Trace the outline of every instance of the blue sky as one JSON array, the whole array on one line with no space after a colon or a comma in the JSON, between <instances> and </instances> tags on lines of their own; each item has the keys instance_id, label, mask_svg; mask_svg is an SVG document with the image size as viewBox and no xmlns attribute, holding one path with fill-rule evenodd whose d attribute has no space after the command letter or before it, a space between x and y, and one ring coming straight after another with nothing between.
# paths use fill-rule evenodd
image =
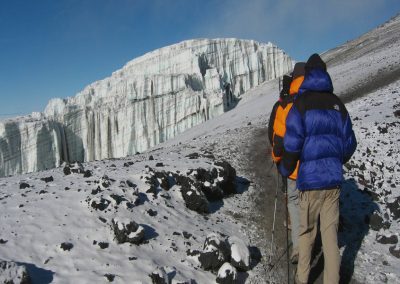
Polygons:
<instances>
[{"instance_id":1,"label":"blue sky","mask_svg":"<svg viewBox=\"0 0 400 284\"><path fill-rule=\"evenodd\" d=\"M107 77L114 71L120 68L128 61L149 51L187 39L198 38L233 37L257 40L263 42L272 41L297 60L306 60L310 54L327 50L356 37L381 24L400 11L400 0L222 0L23 0L0 0L0 118L17 114L25 114L34 111L43 111L50 98L73 96L91 82Z\"/></svg>"}]
</instances>

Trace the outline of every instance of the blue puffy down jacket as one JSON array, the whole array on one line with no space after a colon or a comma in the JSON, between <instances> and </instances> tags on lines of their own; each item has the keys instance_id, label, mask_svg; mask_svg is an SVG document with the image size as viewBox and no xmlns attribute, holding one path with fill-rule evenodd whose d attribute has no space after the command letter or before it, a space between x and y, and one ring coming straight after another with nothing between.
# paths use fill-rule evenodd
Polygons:
<instances>
[{"instance_id":1,"label":"blue puffy down jacket","mask_svg":"<svg viewBox=\"0 0 400 284\"><path fill-rule=\"evenodd\" d=\"M354 152L357 144L348 112L344 105L337 96L333 94L333 88L331 79L328 73L321 69L314 69L307 73L301 86L297 97L288 115L286 122L286 132L284 138L284 154L279 169L283 176L289 176L295 168L297 161L300 160L297 182L297 188L302 191L307 190L336 188L340 186L343 180L342 165L348 161Z\"/></svg>"}]
</instances>

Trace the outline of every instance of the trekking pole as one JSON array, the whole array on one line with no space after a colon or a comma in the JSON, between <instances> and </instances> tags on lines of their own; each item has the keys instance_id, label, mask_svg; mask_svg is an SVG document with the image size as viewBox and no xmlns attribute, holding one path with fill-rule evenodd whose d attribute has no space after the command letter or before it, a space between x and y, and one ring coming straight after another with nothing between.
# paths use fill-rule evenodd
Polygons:
<instances>
[{"instance_id":1,"label":"trekking pole","mask_svg":"<svg viewBox=\"0 0 400 284\"><path fill-rule=\"evenodd\" d=\"M274 238L275 224L276 218L277 200L279 184L279 172L277 168L277 183L275 197L274 206L273 223L272 229L271 246L270 251L271 253L269 259L269 263L271 266L272 260L272 254L273 250Z\"/></svg>"},{"instance_id":2,"label":"trekking pole","mask_svg":"<svg viewBox=\"0 0 400 284\"><path fill-rule=\"evenodd\" d=\"M289 225L289 221L288 206L288 193L287 178L284 182L284 189L286 197L286 234L287 246L285 247L289 248L289 232L288 234L289 228L288 230ZM289 254L289 249L286 250L287 260L287 268L288 284L290 283L290 273Z\"/></svg>"}]
</instances>

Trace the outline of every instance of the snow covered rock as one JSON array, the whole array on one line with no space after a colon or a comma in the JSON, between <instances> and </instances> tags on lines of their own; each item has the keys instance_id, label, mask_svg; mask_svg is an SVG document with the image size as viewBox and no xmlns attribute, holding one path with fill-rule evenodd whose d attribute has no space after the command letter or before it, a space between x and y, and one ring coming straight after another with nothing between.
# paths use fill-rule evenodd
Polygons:
<instances>
[{"instance_id":1,"label":"snow covered rock","mask_svg":"<svg viewBox=\"0 0 400 284\"><path fill-rule=\"evenodd\" d=\"M203 192L195 187L192 179L186 176L177 174L173 174L177 185L181 186L181 193L183 198L185 202L186 207L190 209L199 213L209 213L208 201Z\"/></svg>"},{"instance_id":2,"label":"snow covered rock","mask_svg":"<svg viewBox=\"0 0 400 284\"><path fill-rule=\"evenodd\" d=\"M153 284L167 284L171 283L169 281L168 275L166 271L163 267L158 267L157 269L152 272L149 276L151 279Z\"/></svg>"},{"instance_id":3,"label":"snow covered rock","mask_svg":"<svg viewBox=\"0 0 400 284\"><path fill-rule=\"evenodd\" d=\"M389 202L387 203L387 207L388 207L394 220L396 220L400 219L400 196L393 201L394 202Z\"/></svg>"},{"instance_id":4,"label":"snow covered rock","mask_svg":"<svg viewBox=\"0 0 400 284\"><path fill-rule=\"evenodd\" d=\"M28 183L24 182L20 182L19 187L21 189L30 188L30 185Z\"/></svg>"},{"instance_id":5,"label":"snow covered rock","mask_svg":"<svg viewBox=\"0 0 400 284\"><path fill-rule=\"evenodd\" d=\"M90 206L95 209L98 210L103 211L108 208L108 207L111 202L111 201L102 197L95 197L89 201Z\"/></svg>"},{"instance_id":6,"label":"snow covered rock","mask_svg":"<svg viewBox=\"0 0 400 284\"><path fill-rule=\"evenodd\" d=\"M144 228L136 223L136 222L128 220L119 220L116 218L112 220L112 226L114 233L115 239L119 245L120 244L127 242L137 245L141 244L144 240L145 232Z\"/></svg>"},{"instance_id":7,"label":"snow covered rock","mask_svg":"<svg viewBox=\"0 0 400 284\"><path fill-rule=\"evenodd\" d=\"M369 224L372 230L378 231L383 228L387 228L386 229L390 227L390 223L386 221L376 212L375 212L370 216L369 220Z\"/></svg>"},{"instance_id":8,"label":"snow covered rock","mask_svg":"<svg viewBox=\"0 0 400 284\"><path fill-rule=\"evenodd\" d=\"M238 278L237 276L237 272L236 268L231 265L231 264L227 262L225 263L224 263L218 271L216 282L220 284L233 284L237 283Z\"/></svg>"},{"instance_id":9,"label":"snow covered rock","mask_svg":"<svg viewBox=\"0 0 400 284\"><path fill-rule=\"evenodd\" d=\"M215 117L232 108L233 102L248 90L264 82L281 76L292 69L293 63L289 56L271 43L265 44L250 40L226 39L198 39L186 41L150 52L129 62L121 69L116 71L109 77L90 84L75 96L64 99L57 98L50 101L42 114L15 120L10 119L0 123L0 164L4 165L0 170L0 177L12 174L31 172L59 166L64 162L101 160L106 158L123 157L143 151L211 118Z\"/></svg>"},{"instance_id":10,"label":"snow covered rock","mask_svg":"<svg viewBox=\"0 0 400 284\"><path fill-rule=\"evenodd\" d=\"M65 251L69 251L73 248L73 244L69 242L63 242L62 244L61 242L60 248Z\"/></svg>"},{"instance_id":11,"label":"snow covered rock","mask_svg":"<svg viewBox=\"0 0 400 284\"><path fill-rule=\"evenodd\" d=\"M224 194L223 190L217 185L218 172L216 168L211 169L213 170L208 171L202 168L199 168L194 171L194 176L196 180L196 181L194 185L197 189L201 190L205 195L208 201L213 201L220 200L223 198Z\"/></svg>"},{"instance_id":12,"label":"snow covered rock","mask_svg":"<svg viewBox=\"0 0 400 284\"><path fill-rule=\"evenodd\" d=\"M27 284L31 283L30 277L25 266L11 261L8 261L0 260L0 283L12 284Z\"/></svg>"},{"instance_id":13,"label":"snow covered rock","mask_svg":"<svg viewBox=\"0 0 400 284\"><path fill-rule=\"evenodd\" d=\"M398 237L394 234L390 234L390 232L386 232L383 230L382 230L378 232L376 236L376 241L382 244L397 244L398 242Z\"/></svg>"},{"instance_id":14,"label":"snow covered rock","mask_svg":"<svg viewBox=\"0 0 400 284\"><path fill-rule=\"evenodd\" d=\"M389 252L394 256L397 258L400 258L400 246L398 245L394 245L396 246L392 246L389 248Z\"/></svg>"},{"instance_id":15,"label":"snow covered rock","mask_svg":"<svg viewBox=\"0 0 400 284\"><path fill-rule=\"evenodd\" d=\"M232 194L236 193L235 181L236 175L236 170L226 161L216 161L218 162L214 162L215 166L221 167L223 169L218 171L219 182L218 183L219 187L223 190L225 194Z\"/></svg>"},{"instance_id":16,"label":"snow covered rock","mask_svg":"<svg viewBox=\"0 0 400 284\"><path fill-rule=\"evenodd\" d=\"M208 270L217 271L221 266L225 262L229 261L230 257L230 252L229 247L225 239L221 239L214 233L210 233L206 238L203 249L199 256L199 260L203 269Z\"/></svg>"},{"instance_id":17,"label":"snow covered rock","mask_svg":"<svg viewBox=\"0 0 400 284\"><path fill-rule=\"evenodd\" d=\"M228 241L230 245L231 263L232 265L242 271L246 271L250 270L250 251L248 246L243 240L238 238L239 237L231 236L233 237L229 237Z\"/></svg>"}]
</instances>

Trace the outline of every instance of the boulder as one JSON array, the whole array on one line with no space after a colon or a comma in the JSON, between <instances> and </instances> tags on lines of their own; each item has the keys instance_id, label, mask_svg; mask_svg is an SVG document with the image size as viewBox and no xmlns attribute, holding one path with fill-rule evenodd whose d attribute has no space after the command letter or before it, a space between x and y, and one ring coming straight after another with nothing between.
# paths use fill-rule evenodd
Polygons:
<instances>
[{"instance_id":1,"label":"boulder","mask_svg":"<svg viewBox=\"0 0 400 284\"><path fill-rule=\"evenodd\" d=\"M396 245L395 246L391 246L389 249L389 252L394 256L397 258L400 258L400 246Z\"/></svg>"},{"instance_id":2,"label":"boulder","mask_svg":"<svg viewBox=\"0 0 400 284\"><path fill-rule=\"evenodd\" d=\"M109 282L113 282L115 278L115 275L113 274L105 274L104 276Z\"/></svg>"},{"instance_id":3,"label":"boulder","mask_svg":"<svg viewBox=\"0 0 400 284\"><path fill-rule=\"evenodd\" d=\"M107 175L105 175L100 179L99 183L100 181L100 185L104 188L106 188L110 187L111 183L111 181Z\"/></svg>"},{"instance_id":4,"label":"boulder","mask_svg":"<svg viewBox=\"0 0 400 284\"><path fill-rule=\"evenodd\" d=\"M382 244L397 244L398 242L398 238L397 236L393 234L393 235L386 233L382 231L380 231L376 236L376 241Z\"/></svg>"},{"instance_id":5,"label":"boulder","mask_svg":"<svg viewBox=\"0 0 400 284\"><path fill-rule=\"evenodd\" d=\"M72 173L74 173L83 174L84 172L84 168L82 164L83 163L78 162L74 162L76 163L70 164L68 165Z\"/></svg>"},{"instance_id":6,"label":"boulder","mask_svg":"<svg viewBox=\"0 0 400 284\"><path fill-rule=\"evenodd\" d=\"M388 207L394 220L398 220L400 217L400 196L393 201L395 202L387 203L387 207Z\"/></svg>"},{"instance_id":7,"label":"boulder","mask_svg":"<svg viewBox=\"0 0 400 284\"><path fill-rule=\"evenodd\" d=\"M66 175L70 175L71 174L71 170L69 166L67 164L63 169L64 174Z\"/></svg>"},{"instance_id":8,"label":"boulder","mask_svg":"<svg viewBox=\"0 0 400 284\"><path fill-rule=\"evenodd\" d=\"M85 171L84 172L84 178L87 178L92 176L92 171L88 170L87 170Z\"/></svg>"},{"instance_id":9,"label":"boulder","mask_svg":"<svg viewBox=\"0 0 400 284\"><path fill-rule=\"evenodd\" d=\"M230 257L230 253L228 244L227 244L226 240L220 239L216 234L212 233L207 236L204 245L203 250L199 256L199 260L203 269L206 270L218 271L218 270L224 263L229 261Z\"/></svg>"},{"instance_id":10,"label":"boulder","mask_svg":"<svg viewBox=\"0 0 400 284\"><path fill-rule=\"evenodd\" d=\"M131 243L137 245L141 244L144 240L145 232L144 228L136 223L137 222L126 220L121 220L114 218L116 219L112 219L112 228L114 232L115 240L116 240L118 244L127 243L125 242Z\"/></svg>"},{"instance_id":11,"label":"boulder","mask_svg":"<svg viewBox=\"0 0 400 284\"><path fill-rule=\"evenodd\" d=\"M149 276L151 279L153 284L169 284L168 274L167 273L163 267L158 267L157 269L152 272Z\"/></svg>"},{"instance_id":12,"label":"boulder","mask_svg":"<svg viewBox=\"0 0 400 284\"><path fill-rule=\"evenodd\" d=\"M181 193L183 198L185 202L186 207L190 209L199 213L209 213L209 205L208 201L203 192L196 188L192 179L184 175L174 174L177 186L178 184L181 188Z\"/></svg>"},{"instance_id":13,"label":"boulder","mask_svg":"<svg viewBox=\"0 0 400 284\"><path fill-rule=\"evenodd\" d=\"M218 271L218 276L217 274L216 282L220 284L233 284L237 283L238 279L237 271L235 267L233 267L230 263L226 262L227 263L224 263Z\"/></svg>"},{"instance_id":14,"label":"boulder","mask_svg":"<svg viewBox=\"0 0 400 284\"><path fill-rule=\"evenodd\" d=\"M390 227L390 223L386 221L376 212L374 212L369 218L369 225L372 230L378 231L383 228L387 229L388 228Z\"/></svg>"},{"instance_id":15,"label":"boulder","mask_svg":"<svg viewBox=\"0 0 400 284\"><path fill-rule=\"evenodd\" d=\"M47 183L50 182L54 181L53 177L51 176L47 177L46 177L39 179Z\"/></svg>"},{"instance_id":16,"label":"boulder","mask_svg":"<svg viewBox=\"0 0 400 284\"><path fill-rule=\"evenodd\" d=\"M24 182L20 182L19 186L20 188L21 189L30 188L30 185L29 184Z\"/></svg>"},{"instance_id":17,"label":"boulder","mask_svg":"<svg viewBox=\"0 0 400 284\"><path fill-rule=\"evenodd\" d=\"M73 244L68 242L63 242L62 244L61 242L60 248L65 251L69 251L73 248Z\"/></svg>"},{"instance_id":18,"label":"boulder","mask_svg":"<svg viewBox=\"0 0 400 284\"><path fill-rule=\"evenodd\" d=\"M250 270L250 253L249 246L241 239L237 237L233 236L228 239L228 243L230 244L231 262L232 265L241 271L246 271Z\"/></svg>"},{"instance_id":19,"label":"boulder","mask_svg":"<svg viewBox=\"0 0 400 284\"><path fill-rule=\"evenodd\" d=\"M8 261L0 260L0 283L15 284L30 284L31 280L26 267L25 265L18 264L14 262L10 261Z\"/></svg>"},{"instance_id":20,"label":"boulder","mask_svg":"<svg viewBox=\"0 0 400 284\"><path fill-rule=\"evenodd\" d=\"M103 211L104 210L108 207L111 202L110 200L105 199L102 197L100 198L93 198L90 202L91 207L97 210Z\"/></svg>"},{"instance_id":21,"label":"boulder","mask_svg":"<svg viewBox=\"0 0 400 284\"><path fill-rule=\"evenodd\" d=\"M217 185L223 190L225 194L232 194L236 193L236 187L235 183L236 175L236 171L228 162L224 161L218 161L214 163L217 167L223 168L218 170L218 181Z\"/></svg>"}]
</instances>

